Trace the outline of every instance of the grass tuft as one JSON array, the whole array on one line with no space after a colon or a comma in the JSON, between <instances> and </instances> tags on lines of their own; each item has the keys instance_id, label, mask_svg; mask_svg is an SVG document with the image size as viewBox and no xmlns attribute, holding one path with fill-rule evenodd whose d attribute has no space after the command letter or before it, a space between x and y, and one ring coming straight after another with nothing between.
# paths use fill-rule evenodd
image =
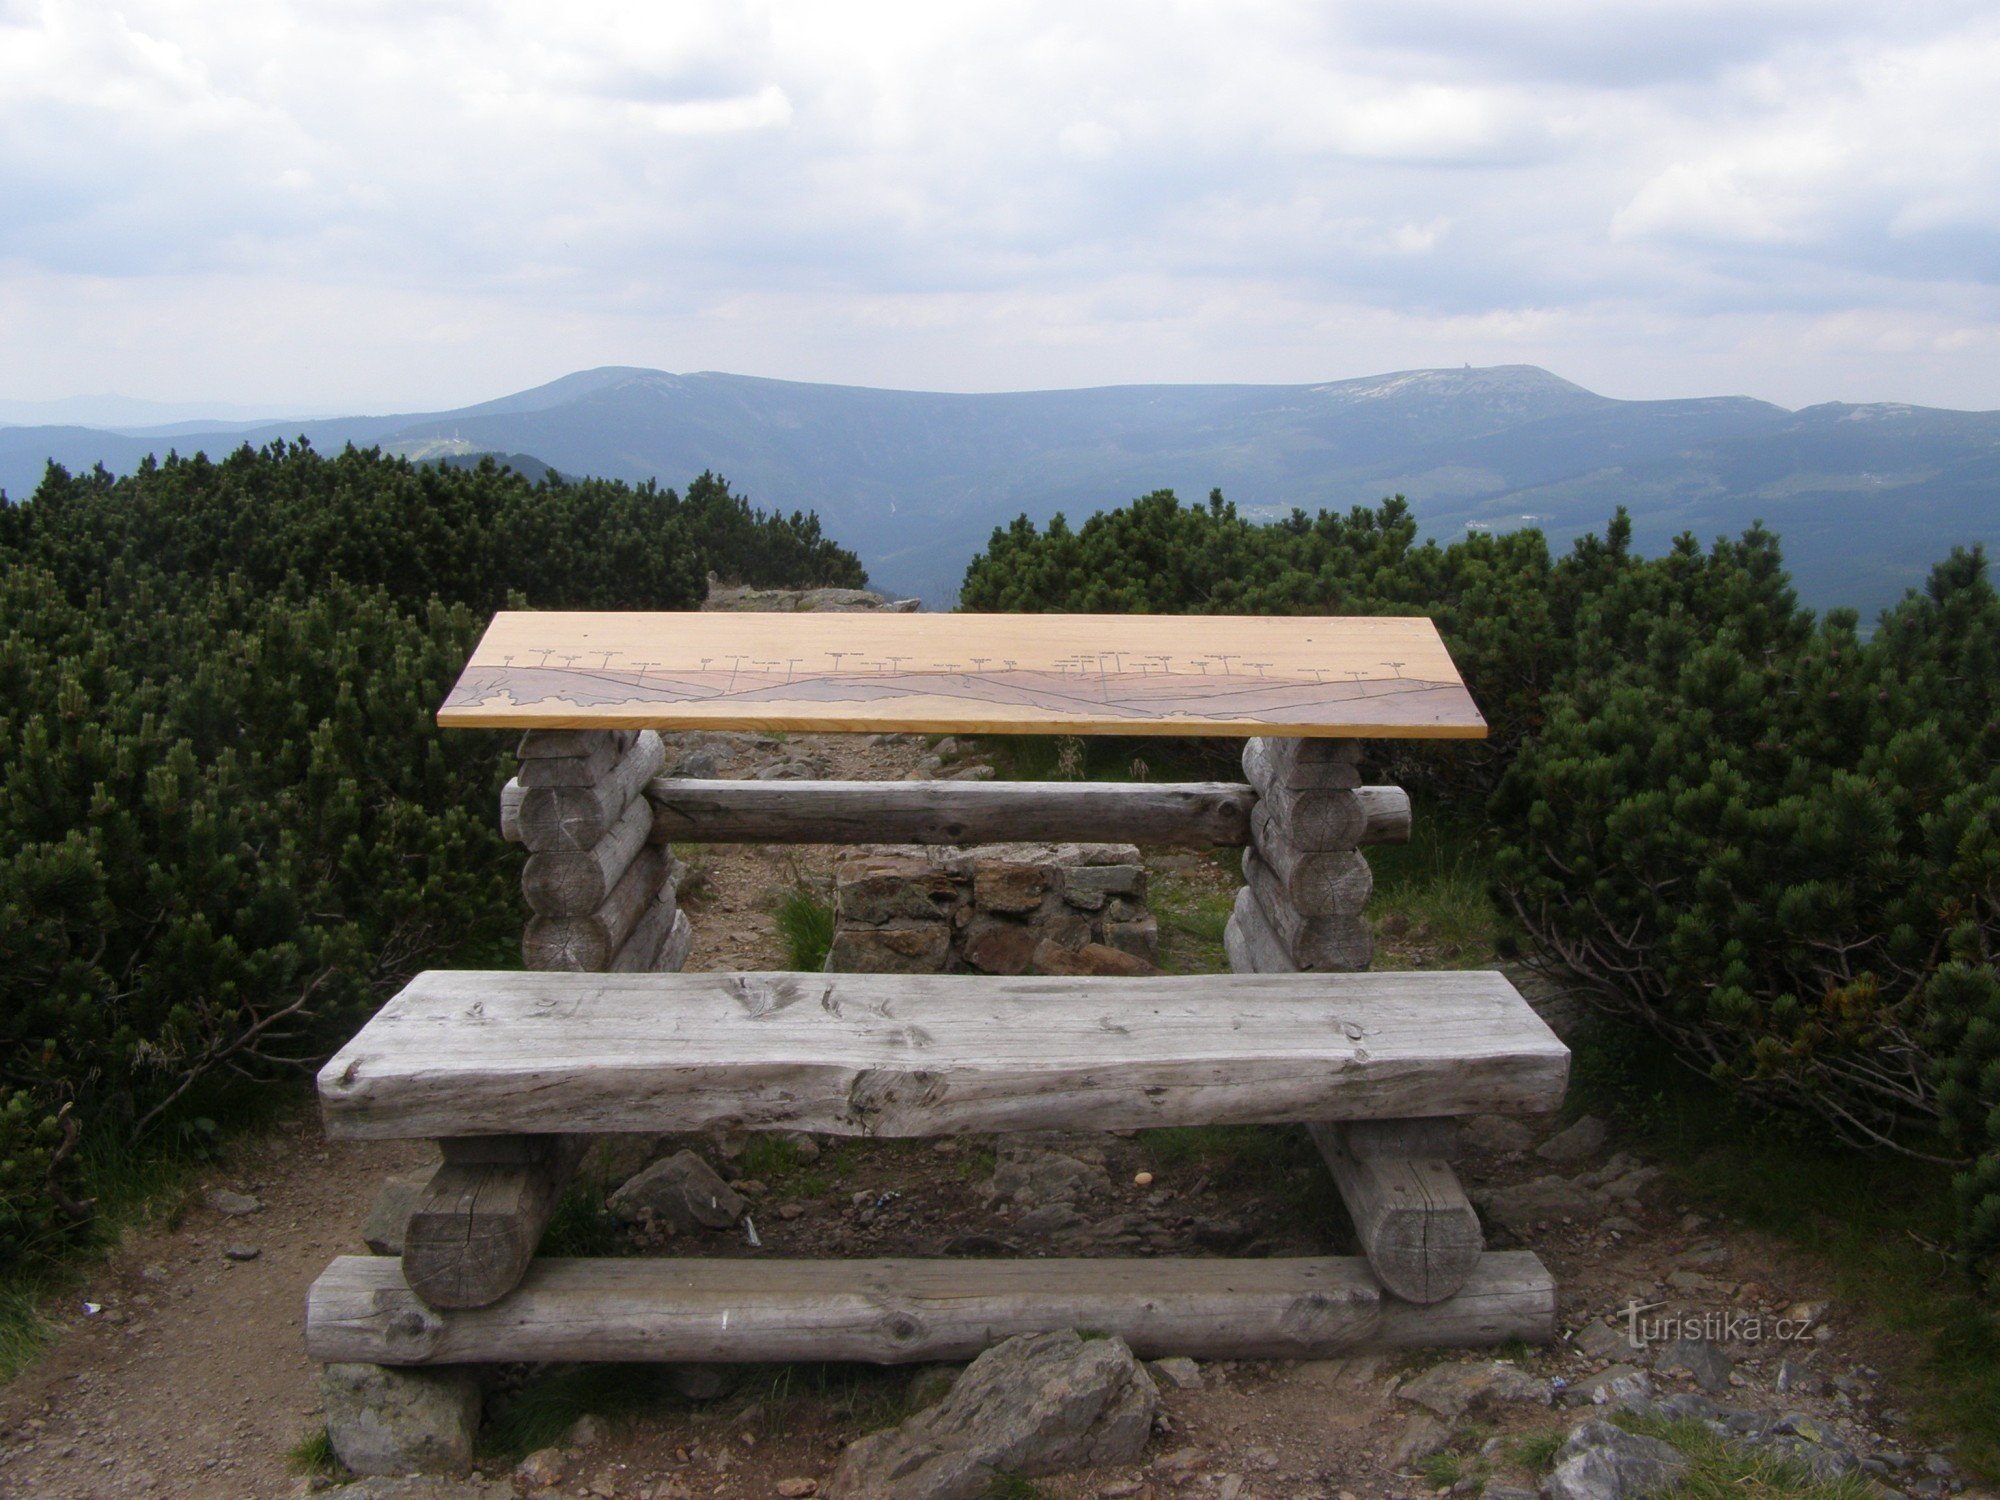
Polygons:
<instances>
[{"instance_id":1,"label":"grass tuft","mask_svg":"<svg viewBox=\"0 0 2000 1500\"><path fill-rule=\"evenodd\" d=\"M286 1466L291 1473L306 1477L319 1476L336 1480L345 1472L334 1452L327 1429L323 1426L308 1433L291 1446L286 1455Z\"/></svg>"},{"instance_id":2,"label":"grass tuft","mask_svg":"<svg viewBox=\"0 0 2000 1500\"><path fill-rule=\"evenodd\" d=\"M774 913L776 930L786 949L788 967L795 971L816 972L824 970L834 932L834 915L831 905L822 901L804 883L796 883L781 895Z\"/></svg>"}]
</instances>

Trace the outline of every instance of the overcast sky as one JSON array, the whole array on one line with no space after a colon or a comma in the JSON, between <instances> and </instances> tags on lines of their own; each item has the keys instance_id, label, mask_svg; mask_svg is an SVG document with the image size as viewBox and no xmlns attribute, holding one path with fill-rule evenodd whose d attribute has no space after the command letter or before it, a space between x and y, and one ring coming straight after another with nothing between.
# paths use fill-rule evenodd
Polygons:
<instances>
[{"instance_id":1,"label":"overcast sky","mask_svg":"<svg viewBox=\"0 0 2000 1500\"><path fill-rule=\"evenodd\" d=\"M591 365L626 364L913 388L984 390L1156 381L1312 381L1436 364L1533 362L1615 397L1749 393L1795 406L1837 398L2000 408L2000 6L1807 0L1365 0L1361 3L849 3L293 0L0 0L0 399L104 392L285 411L433 409L491 397Z\"/></svg>"}]
</instances>

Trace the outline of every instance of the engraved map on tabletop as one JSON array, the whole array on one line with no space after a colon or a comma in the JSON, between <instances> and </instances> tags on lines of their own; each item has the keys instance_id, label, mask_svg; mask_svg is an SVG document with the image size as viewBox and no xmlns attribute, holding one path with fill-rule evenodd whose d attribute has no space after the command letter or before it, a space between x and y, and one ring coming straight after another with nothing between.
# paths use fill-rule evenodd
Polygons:
<instances>
[{"instance_id":1,"label":"engraved map on tabletop","mask_svg":"<svg viewBox=\"0 0 2000 1500\"><path fill-rule=\"evenodd\" d=\"M1419 618L743 614L589 614L511 612L498 614L439 714L441 724L460 727L734 727L1128 733L1341 732L1432 737L1476 737L1486 729L1430 621Z\"/></svg>"}]
</instances>

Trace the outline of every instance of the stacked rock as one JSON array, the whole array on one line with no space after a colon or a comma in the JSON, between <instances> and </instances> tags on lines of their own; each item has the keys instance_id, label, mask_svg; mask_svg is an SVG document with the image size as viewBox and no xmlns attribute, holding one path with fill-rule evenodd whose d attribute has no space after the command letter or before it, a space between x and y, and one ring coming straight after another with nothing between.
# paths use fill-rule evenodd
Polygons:
<instances>
[{"instance_id":1,"label":"stacked rock","mask_svg":"<svg viewBox=\"0 0 2000 1500\"><path fill-rule=\"evenodd\" d=\"M522 875L523 893L533 914L523 933L523 956L529 969L580 972L651 972L680 970L692 943L687 915L678 908L670 853L652 840L653 814L644 790L664 764L663 744L655 731L533 730L524 734L519 747L520 771L502 797L502 832L530 850Z\"/></svg>"},{"instance_id":2,"label":"stacked rock","mask_svg":"<svg viewBox=\"0 0 2000 1500\"><path fill-rule=\"evenodd\" d=\"M1407 840L1410 826L1410 800L1399 787L1360 785L1358 740L1253 738L1246 742L1242 765L1258 799L1251 816L1251 839L1243 854L1244 887L1240 889L1225 934L1225 948L1234 972L1360 971L1370 967L1374 940L1363 911L1372 889L1372 875L1359 846Z\"/></svg>"},{"instance_id":3,"label":"stacked rock","mask_svg":"<svg viewBox=\"0 0 2000 1500\"><path fill-rule=\"evenodd\" d=\"M881 846L844 852L835 867L834 885L835 927L827 964L828 972L1040 974L1132 974L1153 972L1159 949L1158 923L1146 905L1148 876L1132 844L1056 844L1012 844L969 847Z\"/></svg>"}]
</instances>

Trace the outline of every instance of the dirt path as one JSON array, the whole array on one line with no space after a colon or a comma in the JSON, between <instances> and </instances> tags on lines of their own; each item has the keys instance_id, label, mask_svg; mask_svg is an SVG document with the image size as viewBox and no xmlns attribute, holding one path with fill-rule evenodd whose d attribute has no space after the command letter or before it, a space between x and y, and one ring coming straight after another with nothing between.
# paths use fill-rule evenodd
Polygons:
<instances>
[{"instance_id":1,"label":"dirt path","mask_svg":"<svg viewBox=\"0 0 2000 1500\"><path fill-rule=\"evenodd\" d=\"M180 1219L134 1236L59 1314L51 1354L0 1393L0 1494L64 1500L119 1496L278 1497L300 1492L285 1455L320 1423L315 1367L302 1352L304 1292L332 1256L359 1250L361 1225L383 1176L420 1165L429 1145L329 1145L306 1107L282 1129L236 1148ZM996 1210L982 1191L994 1164L988 1144L829 1143L823 1155L752 1185L769 1254L939 1253L984 1235L1022 1254L1325 1253L1325 1174L1223 1140L1210 1152L1173 1155L1146 1138L1089 1137L1039 1146L1083 1164L1061 1213L1030 1202ZM1572 1333L1636 1300L1682 1311L1782 1311L1825 1301L1821 1268L1758 1235L1693 1217L1605 1141L1558 1162L1536 1154L1549 1132L1489 1121L1471 1131L1464 1176L1479 1192L1513 1192L1510 1211L1488 1219L1495 1247L1528 1244L1545 1259L1561 1290L1560 1328ZM1168 1393L1168 1426L1135 1467L1038 1482L1047 1497L1351 1497L1429 1493L1435 1484L1404 1454L1417 1411L1392 1393L1411 1361L1373 1358L1298 1364L1222 1362L1203 1366L1203 1388ZM744 1371L721 1396L695 1402L659 1392L655 1375L613 1371L594 1390L615 1421L567 1450L555 1485L522 1493L652 1500L775 1495L782 1480L824 1479L844 1441L904 1409L909 1374ZM1798 1344L1730 1342L1729 1400L1806 1409L1859 1451L1904 1455L1891 1369L1906 1352L1866 1337L1850 1308L1822 1307L1812 1336ZM769 909L791 880L826 874L833 851L745 849L707 851L694 892L695 969L784 966ZM847 738L724 745L723 775L799 762L821 777L896 778L923 762L921 743ZM1516 1484L1531 1478L1508 1458L1507 1435L1561 1424L1544 1404L1485 1411L1461 1442L1488 1449L1487 1467ZM1543 1382L1581 1380L1624 1353L1563 1344L1522 1358ZM205 1198L215 1188L254 1196L261 1209L232 1218ZM1798 1358L1813 1378L1786 1395L1774 1390L1781 1359ZM755 1254L731 1236L665 1253ZM1688 1388L1687 1377L1655 1368L1662 1386ZM513 1474L505 1457L488 1466L496 1480ZM1229 884L1218 865L1191 877Z\"/></svg>"}]
</instances>

